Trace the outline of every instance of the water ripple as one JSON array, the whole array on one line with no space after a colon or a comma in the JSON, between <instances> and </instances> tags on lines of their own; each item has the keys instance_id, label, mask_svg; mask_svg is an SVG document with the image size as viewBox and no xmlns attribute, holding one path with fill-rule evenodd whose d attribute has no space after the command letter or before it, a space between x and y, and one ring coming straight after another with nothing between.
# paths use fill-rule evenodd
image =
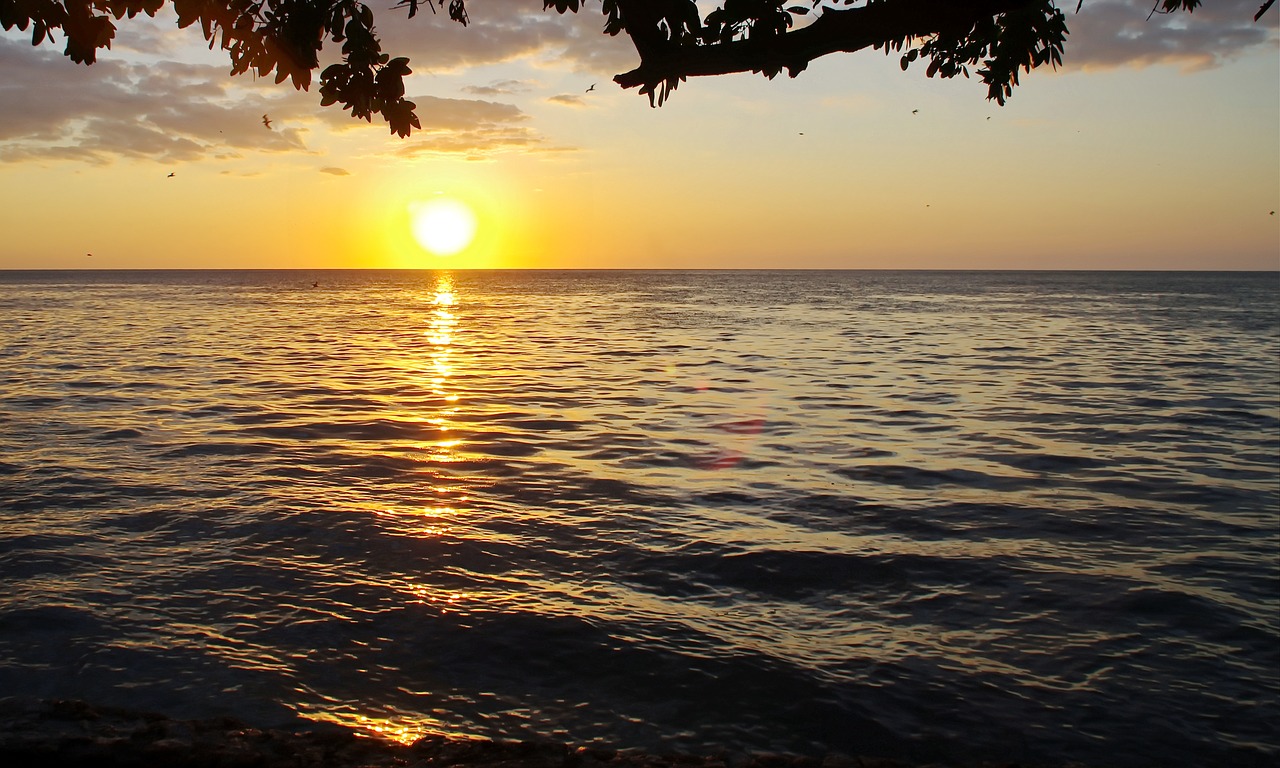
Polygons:
<instances>
[{"instance_id":1,"label":"water ripple","mask_svg":"<svg viewBox=\"0 0 1280 768\"><path fill-rule=\"evenodd\" d=\"M1275 275L1086 273L327 273L319 279L290 272L0 273L0 690L161 710L174 716L237 715L264 724L323 719L410 737L426 733L552 738L658 750L740 748L815 754L838 751L933 759L1076 760L1125 765L1266 765L1280 754L1279 484L1280 318Z\"/></svg>"}]
</instances>

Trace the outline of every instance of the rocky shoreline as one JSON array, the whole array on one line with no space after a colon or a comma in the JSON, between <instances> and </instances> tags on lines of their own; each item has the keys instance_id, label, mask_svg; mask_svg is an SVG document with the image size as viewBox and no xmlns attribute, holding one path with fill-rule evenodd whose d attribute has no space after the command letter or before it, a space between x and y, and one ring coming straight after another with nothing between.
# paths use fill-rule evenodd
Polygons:
<instances>
[{"instance_id":1,"label":"rocky shoreline","mask_svg":"<svg viewBox=\"0 0 1280 768\"><path fill-rule=\"evenodd\" d=\"M348 768L624 768L912 768L911 764L891 759L834 755L820 758L726 752L718 755L648 754L548 742L470 740L431 736L406 745L335 726L304 732L255 728L231 718L180 720L154 714L94 706L79 701L55 700L26 702L0 701L0 765L15 768ZM1031 768L1019 763L934 763L928 768Z\"/></svg>"}]
</instances>

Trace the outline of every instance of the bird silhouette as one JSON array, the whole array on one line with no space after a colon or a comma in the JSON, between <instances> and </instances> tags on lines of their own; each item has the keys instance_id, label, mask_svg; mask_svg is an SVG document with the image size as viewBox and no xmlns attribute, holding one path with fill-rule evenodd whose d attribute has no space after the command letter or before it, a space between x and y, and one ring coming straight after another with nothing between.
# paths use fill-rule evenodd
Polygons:
<instances>
[{"instance_id":1,"label":"bird silhouette","mask_svg":"<svg viewBox=\"0 0 1280 768\"><path fill-rule=\"evenodd\" d=\"M592 92L595 88L597 84L592 84L585 92L590 93L588 92Z\"/></svg>"},{"instance_id":2,"label":"bird silhouette","mask_svg":"<svg viewBox=\"0 0 1280 768\"><path fill-rule=\"evenodd\" d=\"M175 176L175 174L176 173L172 172L168 174L168 178L171 178Z\"/></svg>"},{"instance_id":3,"label":"bird silhouette","mask_svg":"<svg viewBox=\"0 0 1280 768\"><path fill-rule=\"evenodd\" d=\"M271 120L269 119L267 114L263 114L262 119L263 124L267 129L271 129Z\"/></svg>"},{"instance_id":4,"label":"bird silhouette","mask_svg":"<svg viewBox=\"0 0 1280 768\"><path fill-rule=\"evenodd\" d=\"M915 114L918 114L919 110L917 109L913 109L912 112L913 116Z\"/></svg>"}]
</instances>

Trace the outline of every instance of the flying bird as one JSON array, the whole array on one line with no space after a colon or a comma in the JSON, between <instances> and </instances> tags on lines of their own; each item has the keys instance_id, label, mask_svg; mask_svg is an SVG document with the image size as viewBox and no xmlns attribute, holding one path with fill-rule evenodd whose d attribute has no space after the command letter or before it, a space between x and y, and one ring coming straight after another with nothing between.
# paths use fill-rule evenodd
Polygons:
<instances>
[{"instance_id":1,"label":"flying bird","mask_svg":"<svg viewBox=\"0 0 1280 768\"><path fill-rule=\"evenodd\" d=\"M588 92L592 92L595 88L597 84L592 84L585 92L590 93Z\"/></svg>"},{"instance_id":2,"label":"flying bird","mask_svg":"<svg viewBox=\"0 0 1280 768\"><path fill-rule=\"evenodd\" d=\"M271 120L269 119L267 114L263 114L262 119L263 124L267 129L271 129Z\"/></svg>"},{"instance_id":3,"label":"flying bird","mask_svg":"<svg viewBox=\"0 0 1280 768\"><path fill-rule=\"evenodd\" d=\"M917 109L913 109L912 112L912 114L918 114L919 110Z\"/></svg>"},{"instance_id":4,"label":"flying bird","mask_svg":"<svg viewBox=\"0 0 1280 768\"><path fill-rule=\"evenodd\" d=\"M174 177L176 173L172 172L170 173L169 173L167 177L170 178Z\"/></svg>"}]
</instances>

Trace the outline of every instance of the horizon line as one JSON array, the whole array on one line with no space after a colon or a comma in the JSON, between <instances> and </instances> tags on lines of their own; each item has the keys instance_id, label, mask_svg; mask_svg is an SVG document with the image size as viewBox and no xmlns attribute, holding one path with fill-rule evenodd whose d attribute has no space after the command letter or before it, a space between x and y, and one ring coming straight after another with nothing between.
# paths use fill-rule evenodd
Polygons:
<instances>
[{"instance_id":1,"label":"horizon line","mask_svg":"<svg viewBox=\"0 0 1280 768\"><path fill-rule=\"evenodd\" d=\"M220 267L104 267L0 268L0 273L45 272L438 272L442 271L465 272L1035 272L1082 273L1097 272L1130 273L1172 272L1185 273L1280 273L1280 266L1265 269L1245 268L1066 268L914 267L889 268L883 267L483 267L451 268L447 267Z\"/></svg>"}]
</instances>

